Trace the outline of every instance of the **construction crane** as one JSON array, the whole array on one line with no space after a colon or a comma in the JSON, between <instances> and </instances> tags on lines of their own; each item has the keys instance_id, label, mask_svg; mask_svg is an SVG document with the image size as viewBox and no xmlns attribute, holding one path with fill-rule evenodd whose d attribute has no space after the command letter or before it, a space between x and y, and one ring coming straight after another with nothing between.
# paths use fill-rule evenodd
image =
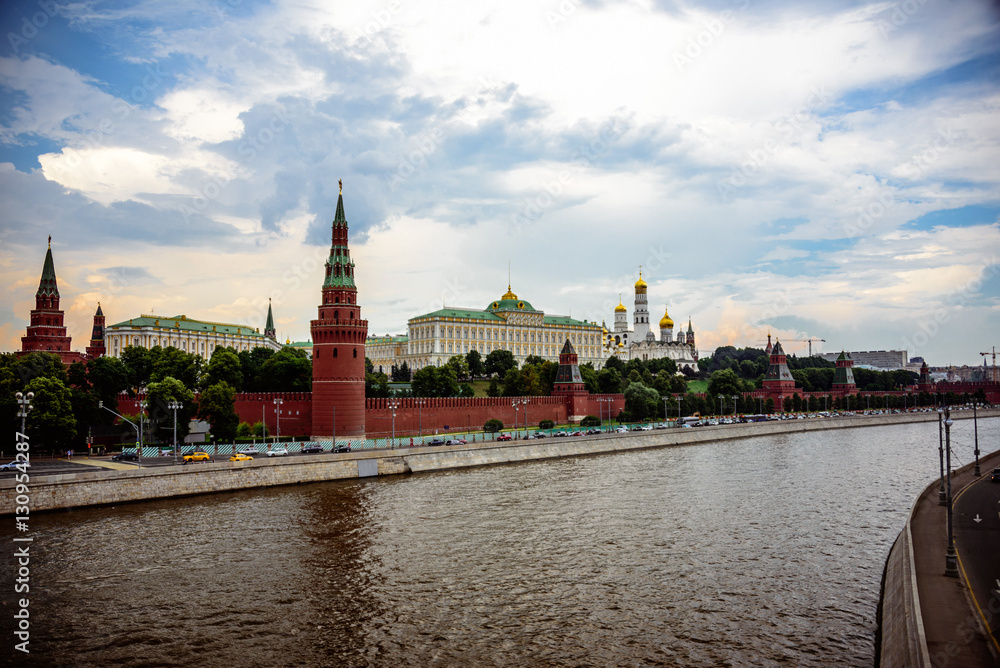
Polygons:
<instances>
[{"instance_id":1,"label":"construction crane","mask_svg":"<svg viewBox=\"0 0 1000 668\"><path fill-rule=\"evenodd\" d=\"M826 342L826 340L812 337L808 339L786 339L786 341L797 342L807 342L808 344L809 357L812 357L812 344L814 341L819 342ZM766 343L762 339L759 343Z\"/></svg>"},{"instance_id":2,"label":"construction crane","mask_svg":"<svg viewBox=\"0 0 1000 668\"><path fill-rule=\"evenodd\" d=\"M996 348L995 346L991 348L991 352L984 352L978 353L984 357L988 355L992 357L992 382L997 382L998 380L996 364Z\"/></svg>"}]
</instances>

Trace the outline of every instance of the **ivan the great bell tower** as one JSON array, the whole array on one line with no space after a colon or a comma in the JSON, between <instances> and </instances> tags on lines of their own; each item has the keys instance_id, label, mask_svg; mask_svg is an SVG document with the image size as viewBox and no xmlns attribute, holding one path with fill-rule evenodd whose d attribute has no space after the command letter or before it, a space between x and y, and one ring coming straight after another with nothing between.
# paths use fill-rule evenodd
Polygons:
<instances>
[{"instance_id":1,"label":"ivan the great bell tower","mask_svg":"<svg viewBox=\"0 0 1000 668\"><path fill-rule=\"evenodd\" d=\"M325 267L325 279L322 290L322 301L318 309L318 319L311 322L313 351L312 418L312 438L317 439L336 437L364 438L365 430L365 342L367 335L367 321L362 319L358 305L353 262L350 257L348 245L348 226L344 210L341 181L335 217L332 226L332 246Z\"/></svg>"}]
</instances>

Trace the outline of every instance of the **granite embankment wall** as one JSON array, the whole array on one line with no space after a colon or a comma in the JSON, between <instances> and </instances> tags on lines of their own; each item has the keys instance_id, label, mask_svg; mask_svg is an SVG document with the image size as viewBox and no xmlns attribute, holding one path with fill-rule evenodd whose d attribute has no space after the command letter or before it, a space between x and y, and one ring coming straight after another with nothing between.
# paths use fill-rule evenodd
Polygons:
<instances>
[{"instance_id":1,"label":"granite embankment wall","mask_svg":"<svg viewBox=\"0 0 1000 668\"><path fill-rule=\"evenodd\" d=\"M884 569L881 595L877 616L878 629L876 653L876 665L880 668L923 668L931 666L920 608L914 561L911 522L916 500L904 527L891 549ZM932 486L940 484L936 480Z\"/></svg>"},{"instance_id":2,"label":"granite embankment wall","mask_svg":"<svg viewBox=\"0 0 1000 668\"><path fill-rule=\"evenodd\" d=\"M95 469L73 474L42 476L32 475L30 479L30 507L35 512L263 487L354 478L370 475L389 475L633 450L749 438L765 435L938 420L934 412L882 416L797 420L688 429L676 429L585 437L397 449L269 459L263 458L247 462L218 462L128 470ZM16 485L13 477L0 481L0 515L14 514ZM981 417L1000 416L1000 410L980 412ZM972 418L969 412L953 414L958 418Z\"/></svg>"}]
</instances>

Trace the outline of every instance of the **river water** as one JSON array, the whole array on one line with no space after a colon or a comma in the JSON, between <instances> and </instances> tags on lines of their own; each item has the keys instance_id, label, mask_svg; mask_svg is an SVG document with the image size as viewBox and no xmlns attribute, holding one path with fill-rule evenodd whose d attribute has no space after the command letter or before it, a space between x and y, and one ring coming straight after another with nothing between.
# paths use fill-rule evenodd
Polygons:
<instances>
[{"instance_id":1,"label":"river water","mask_svg":"<svg viewBox=\"0 0 1000 668\"><path fill-rule=\"evenodd\" d=\"M871 666L880 579L885 559L915 497L938 473L937 424L931 423L820 432L456 471L268 489L35 516L33 520L30 663L35 665L248 666ZM972 420L957 421L953 429L955 458L964 464L972 458ZM979 421L981 450L1000 448L1000 418ZM2 579L4 628L8 629L13 597L8 566Z\"/></svg>"}]
</instances>

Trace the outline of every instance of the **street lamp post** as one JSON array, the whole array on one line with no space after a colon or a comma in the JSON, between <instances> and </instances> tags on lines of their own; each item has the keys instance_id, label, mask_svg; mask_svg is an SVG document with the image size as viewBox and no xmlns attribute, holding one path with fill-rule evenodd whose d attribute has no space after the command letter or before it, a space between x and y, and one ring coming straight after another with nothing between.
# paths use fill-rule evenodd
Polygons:
<instances>
[{"instance_id":1,"label":"street lamp post","mask_svg":"<svg viewBox=\"0 0 1000 668\"><path fill-rule=\"evenodd\" d=\"M719 403L718 408L720 417L722 416L724 412L723 407L723 396L722 394L718 394Z\"/></svg>"},{"instance_id":2,"label":"street lamp post","mask_svg":"<svg viewBox=\"0 0 1000 668\"><path fill-rule=\"evenodd\" d=\"M20 391L14 394L16 402L19 406L17 416L21 418L21 434L23 437L26 432L26 418L28 414L33 408L30 402L34 397L34 392L29 392L24 396Z\"/></svg>"},{"instance_id":3,"label":"street lamp post","mask_svg":"<svg viewBox=\"0 0 1000 668\"><path fill-rule=\"evenodd\" d=\"M173 435L174 457L175 463L177 462L178 452L177 433L177 410L183 408L183 404L177 401L170 401L167 406L167 408L173 411Z\"/></svg>"},{"instance_id":4,"label":"street lamp post","mask_svg":"<svg viewBox=\"0 0 1000 668\"><path fill-rule=\"evenodd\" d=\"M280 440L280 420L281 406L283 403L283 398L275 398L272 403L275 405L276 417L276 423L277 431L276 442Z\"/></svg>"},{"instance_id":5,"label":"street lamp post","mask_svg":"<svg viewBox=\"0 0 1000 668\"><path fill-rule=\"evenodd\" d=\"M974 432L975 436L974 441L975 448L974 451L975 457L974 476L979 477L981 474L979 460L978 432L977 409L977 405L975 401L973 405L974 411Z\"/></svg>"},{"instance_id":6,"label":"street lamp post","mask_svg":"<svg viewBox=\"0 0 1000 668\"><path fill-rule=\"evenodd\" d=\"M134 429L136 429L137 437L141 442L140 428L134 423L123 416L112 410L108 408L103 405L103 401L99 401L99 408L106 410L132 425ZM141 469L141 457L139 460L139 466Z\"/></svg>"},{"instance_id":7,"label":"street lamp post","mask_svg":"<svg viewBox=\"0 0 1000 668\"><path fill-rule=\"evenodd\" d=\"M734 402L734 419L736 418L737 408L737 400L739 399L739 395L732 395L732 398Z\"/></svg>"},{"instance_id":8,"label":"street lamp post","mask_svg":"<svg viewBox=\"0 0 1000 668\"><path fill-rule=\"evenodd\" d=\"M139 435L140 433L139 445L137 449L137 459L139 468L141 468L142 449L144 444L143 432L145 416L145 411L148 406L148 401L139 401Z\"/></svg>"},{"instance_id":9,"label":"street lamp post","mask_svg":"<svg viewBox=\"0 0 1000 668\"><path fill-rule=\"evenodd\" d=\"M948 498L947 513L948 537L948 545L946 555L946 564L945 575L951 577L958 577L957 561L957 557L954 546L953 525L953 501L951 483L950 442L950 428L953 423L950 417L950 411L946 407L944 424L945 428L946 450L947 464L946 462L948 480L947 485Z\"/></svg>"},{"instance_id":10,"label":"street lamp post","mask_svg":"<svg viewBox=\"0 0 1000 668\"><path fill-rule=\"evenodd\" d=\"M943 432L943 419L944 411L940 406L938 409L939 421L939 458L940 478L939 501L939 505L947 505L947 499L945 491L944 451Z\"/></svg>"},{"instance_id":11,"label":"street lamp post","mask_svg":"<svg viewBox=\"0 0 1000 668\"><path fill-rule=\"evenodd\" d=\"M392 423L392 447L395 448L395 422L396 412L400 405L399 400L389 400L386 405L391 409Z\"/></svg>"}]
</instances>

